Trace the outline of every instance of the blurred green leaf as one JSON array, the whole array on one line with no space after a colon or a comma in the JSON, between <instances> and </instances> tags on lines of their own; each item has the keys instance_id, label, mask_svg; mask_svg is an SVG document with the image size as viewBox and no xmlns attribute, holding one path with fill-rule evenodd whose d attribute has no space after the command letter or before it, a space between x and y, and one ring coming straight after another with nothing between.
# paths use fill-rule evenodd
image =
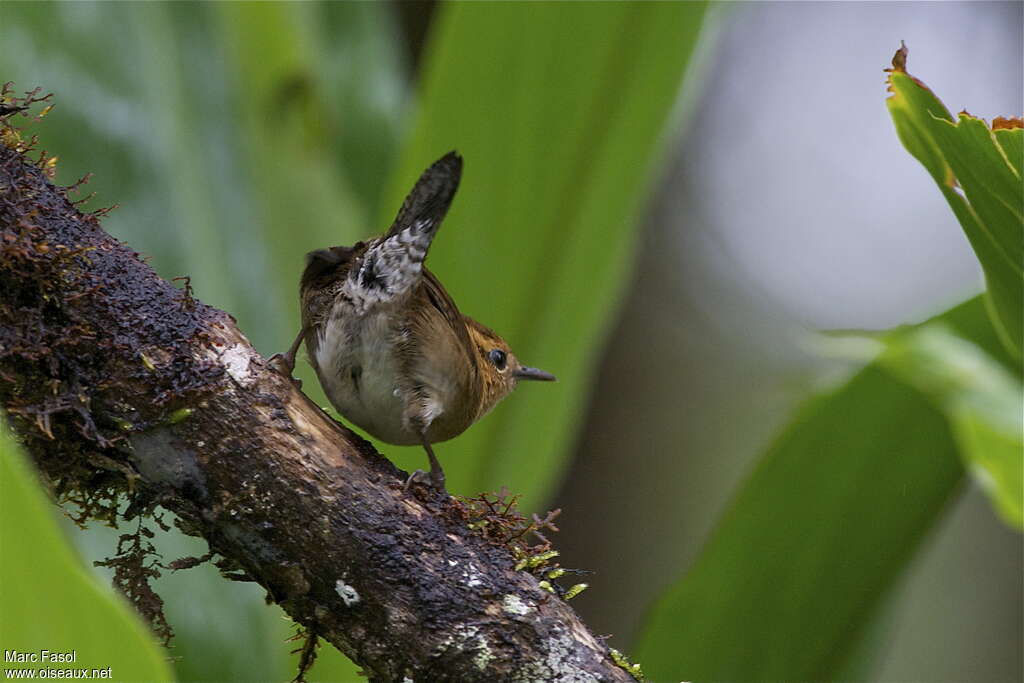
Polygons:
<instances>
[{"instance_id":1,"label":"blurred green leaf","mask_svg":"<svg viewBox=\"0 0 1024 683\"><path fill-rule=\"evenodd\" d=\"M636 655L653 680L825 680L844 663L847 650L856 643L880 598L898 575L941 510L961 474L951 436L941 415L918 393L871 366L833 394L808 403L779 438L744 485L686 577L660 599L647 624Z\"/></svg>"},{"instance_id":2,"label":"blurred green leaf","mask_svg":"<svg viewBox=\"0 0 1024 683\"><path fill-rule=\"evenodd\" d=\"M892 337L880 359L882 365L935 401L947 416L961 455L968 469L992 499L996 509L1007 522L1020 529L1023 521L1021 483L1024 479L1024 443L1021 420L1024 415L1024 386L1010 372L973 343L954 334L945 325L932 325Z\"/></svg>"},{"instance_id":3,"label":"blurred green leaf","mask_svg":"<svg viewBox=\"0 0 1024 683\"><path fill-rule=\"evenodd\" d=\"M938 185L958 219L982 266L986 280L989 311L1004 343L1019 361L1024 335L1024 177L1020 172L1024 133L1021 129L992 131L984 121L961 112L956 123L945 107L925 85L900 69L890 72L889 85L893 95L887 101L899 138L910 153L922 163Z\"/></svg>"},{"instance_id":4,"label":"blurred green leaf","mask_svg":"<svg viewBox=\"0 0 1024 683\"><path fill-rule=\"evenodd\" d=\"M329 245L355 242L367 233L367 215L373 196L368 188L363 198L358 197L349 179L359 178L362 186L382 186L390 158L395 126L394 116L377 116L373 124L358 129L348 121L349 110L333 110L358 98L342 95L330 80L361 73L368 99L375 82L383 89L396 82L395 66L372 49L360 50L350 27L332 36L322 34L326 14L346 13L354 18L381 12L369 4L344 4L345 10L327 4L285 3L216 3L215 19L238 102L231 121L240 137L239 166L232 170L247 180L247 212L254 212L262 232L253 233L252 226L241 225L233 243L249 250L248 240L260 240L264 264L254 272L271 276L262 285L272 290L253 300L262 313L253 318L268 318L262 299L272 295L280 307L271 318L281 351L298 331L298 284L306 252ZM364 139L366 157L356 157L352 144L340 149L339 140ZM329 45L345 45L350 53L347 59L332 58L326 51ZM317 62L324 58L339 70L333 73Z\"/></svg>"},{"instance_id":5,"label":"blurred green leaf","mask_svg":"<svg viewBox=\"0 0 1024 683\"><path fill-rule=\"evenodd\" d=\"M655 605L638 646L637 658L654 680L826 680L848 668L884 597L904 570L926 533L934 526L964 472L957 456L957 441L944 416L924 394L883 369L887 364L874 362L830 394L810 400L775 441L736 496L691 569ZM979 297L937 318L1005 364L1009 362Z\"/></svg>"},{"instance_id":6,"label":"blurred green leaf","mask_svg":"<svg viewBox=\"0 0 1024 683\"><path fill-rule=\"evenodd\" d=\"M166 662L168 653L159 646L130 608L107 586L101 585L84 569L58 528L54 518L55 507L41 493L34 473L7 432L0 416L0 650L38 653L42 650L65 653L73 650L77 656L73 662L63 663L40 662L21 666L3 665L6 671L16 668L43 669L111 669L112 679L132 681L166 681L174 679Z\"/></svg>"},{"instance_id":7,"label":"blurred green leaf","mask_svg":"<svg viewBox=\"0 0 1024 683\"><path fill-rule=\"evenodd\" d=\"M706 8L703 3L451 3L442 6L428 47L419 116L378 222L381 230L389 224L402 199L422 169L452 148L466 158L462 186L427 262L465 312L501 333L522 361L558 375L558 384L522 386L489 416L456 439L437 448L452 491L466 495L503 486L523 495L526 510L538 506L563 472L603 338L620 300L634 254L637 216L663 152L686 67L697 40Z\"/></svg>"}]
</instances>

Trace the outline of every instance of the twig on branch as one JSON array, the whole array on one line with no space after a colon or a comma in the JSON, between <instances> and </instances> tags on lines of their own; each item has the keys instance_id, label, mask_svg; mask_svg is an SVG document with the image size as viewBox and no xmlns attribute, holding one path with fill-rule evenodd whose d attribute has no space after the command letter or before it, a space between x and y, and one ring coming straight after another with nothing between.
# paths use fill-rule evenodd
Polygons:
<instances>
[{"instance_id":1,"label":"twig on branch","mask_svg":"<svg viewBox=\"0 0 1024 683\"><path fill-rule=\"evenodd\" d=\"M1 121L0 162L0 404L59 501L77 503L88 518L116 520L119 502L129 499L128 518L161 507L174 513L182 530L203 537L225 566L259 583L293 620L348 655L375 681L632 681L565 602L543 588L534 573L514 569L519 561L509 548L468 527L465 508L435 493L420 490L421 499L403 491L404 475L360 438L328 417L258 355L230 317L157 276L130 248L105 234L94 215L83 214L26 154L30 145L7 143L18 134ZM534 526L551 528L549 517Z\"/></svg>"}]
</instances>

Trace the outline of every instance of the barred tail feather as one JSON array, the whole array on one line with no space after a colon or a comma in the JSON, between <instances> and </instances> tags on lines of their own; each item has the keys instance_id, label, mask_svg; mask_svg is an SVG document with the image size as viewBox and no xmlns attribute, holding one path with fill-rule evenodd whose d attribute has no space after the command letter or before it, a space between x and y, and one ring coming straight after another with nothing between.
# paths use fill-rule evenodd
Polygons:
<instances>
[{"instance_id":1,"label":"barred tail feather","mask_svg":"<svg viewBox=\"0 0 1024 683\"><path fill-rule=\"evenodd\" d=\"M393 224L386 234L387 239L407 230L425 239L424 250L429 247L430 242L447 212L457 190L461 177L463 162L461 156L452 150L425 170L403 203Z\"/></svg>"},{"instance_id":2,"label":"barred tail feather","mask_svg":"<svg viewBox=\"0 0 1024 683\"><path fill-rule=\"evenodd\" d=\"M349 294L367 304L396 299L413 290L420 280L424 260L434 237L453 199L461 177L462 159L454 150L438 160L423 173L403 204L392 226L382 238L371 243L364 255L360 267L350 270L346 288Z\"/></svg>"}]
</instances>

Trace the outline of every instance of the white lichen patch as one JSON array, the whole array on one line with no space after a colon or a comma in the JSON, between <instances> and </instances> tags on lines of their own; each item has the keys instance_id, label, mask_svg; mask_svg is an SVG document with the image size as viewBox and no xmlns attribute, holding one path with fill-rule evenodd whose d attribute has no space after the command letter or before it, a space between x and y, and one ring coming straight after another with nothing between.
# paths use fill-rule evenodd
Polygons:
<instances>
[{"instance_id":1,"label":"white lichen patch","mask_svg":"<svg viewBox=\"0 0 1024 683\"><path fill-rule=\"evenodd\" d=\"M253 383L255 379L253 375L250 371L250 362L251 356L249 348L240 344L236 344L222 351L219 357L220 361L229 375L241 386L246 387Z\"/></svg>"},{"instance_id":2,"label":"white lichen patch","mask_svg":"<svg viewBox=\"0 0 1024 683\"><path fill-rule=\"evenodd\" d=\"M335 584L335 589L348 608L356 604L360 601L360 596L354 587L346 583L342 580L338 579Z\"/></svg>"},{"instance_id":3,"label":"white lichen patch","mask_svg":"<svg viewBox=\"0 0 1024 683\"><path fill-rule=\"evenodd\" d=\"M471 562L462 567L461 576L462 580L467 587L471 588L475 588L484 584L484 577L476 565ZM451 559L446 560L448 566L453 568L458 567L460 563L457 560Z\"/></svg>"},{"instance_id":4,"label":"white lichen patch","mask_svg":"<svg viewBox=\"0 0 1024 683\"><path fill-rule=\"evenodd\" d=\"M467 587L474 588L483 585L483 577L478 568L474 564L470 563L468 567L462 573L463 578Z\"/></svg>"},{"instance_id":5,"label":"white lichen patch","mask_svg":"<svg viewBox=\"0 0 1024 683\"><path fill-rule=\"evenodd\" d=\"M485 641L482 638L478 641L483 645L477 651L473 658L474 665L481 671L485 671L488 666L494 657Z\"/></svg>"},{"instance_id":6,"label":"white lichen patch","mask_svg":"<svg viewBox=\"0 0 1024 683\"><path fill-rule=\"evenodd\" d=\"M452 648L458 651L473 651L472 661L475 667L481 672L485 671L495 656L492 652L485 638L481 635L477 626L461 624L453 628L453 634L444 640L438 647L438 655Z\"/></svg>"},{"instance_id":7,"label":"white lichen patch","mask_svg":"<svg viewBox=\"0 0 1024 683\"><path fill-rule=\"evenodd\" d=\"M566 683L598 683L599 679L576 662L574 657L578 644L569 633L557 628L555 634L547 639L543 644L546 654L542 661L529 662L515 672L512 680L518 683L533 683L539 680L555 680Z\"/></svg>"},{"instance_id":8,"label":"white lichen patch","mask_svg":"<svg viewBox=\"0 0 1024 683\"><path fill-rule=\"evenodd\" d=\"M532 608L532 606L523 601L518 595L512 594L508 594L503 597L502 606L503 611L509 614L520 616L526 615Z\"/></svg>"}]
</instances>

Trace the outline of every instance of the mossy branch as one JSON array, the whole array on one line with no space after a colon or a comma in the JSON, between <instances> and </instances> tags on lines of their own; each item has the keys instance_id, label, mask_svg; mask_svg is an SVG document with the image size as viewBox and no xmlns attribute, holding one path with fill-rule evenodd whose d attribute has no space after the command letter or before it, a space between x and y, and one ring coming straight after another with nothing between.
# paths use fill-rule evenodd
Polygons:
<instances>
[{"instance_id":1,"label":"mossy branch","mask_svg":"<svg viewBox=\"0 0 1024 683\"><path fill-rule=\"evenodd\" d=\"M339 648L377 681L423 680L632 681L562 598L543 588L534 573L515 570L521 558L467 524L465 506L430 491L404 492L404 475L357 436L328 417L285 378L269 369L227 313L211 308L158 276L128 247L104 233L95 214L82 213L51 180L47 159L29 159L30 146L0 117L0 393L0 401L14 429L60 501L76 503L84 518L116 520L120 502L128 498L127 519L162 508L173 512L181 529L204 538L236 578L256 580L296 622Z\"/></svg>"}]
</instances>

